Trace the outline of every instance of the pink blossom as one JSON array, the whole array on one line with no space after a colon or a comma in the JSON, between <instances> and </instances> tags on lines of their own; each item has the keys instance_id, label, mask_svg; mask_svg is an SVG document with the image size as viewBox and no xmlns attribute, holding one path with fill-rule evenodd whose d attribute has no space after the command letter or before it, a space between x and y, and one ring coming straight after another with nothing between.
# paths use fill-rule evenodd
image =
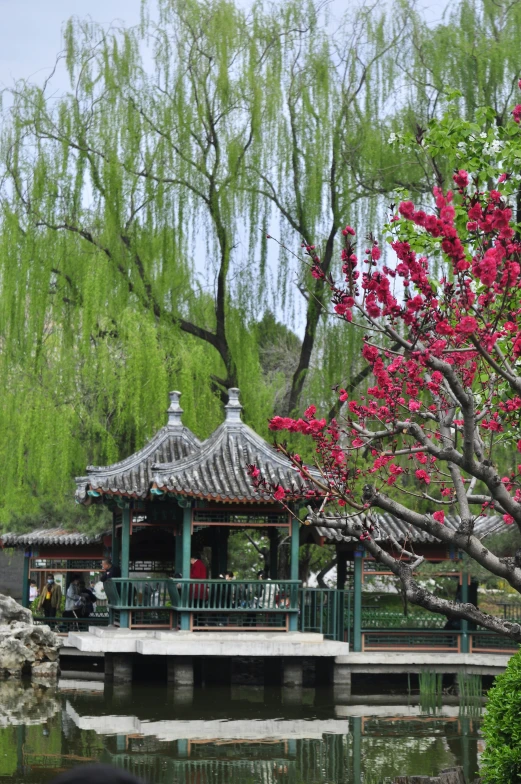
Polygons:
<instances>
[{"instance_id":1,"label":"pink blossom","mask_svg":"<svg viewBox=\"0 0 521 784\"><path fill-rule=\"evenodd\" d=\"M286 494L284 489L283 489L281 485L279 485L273 495L274 499L278 501L282 501L285 497Z\"/></svg>"},{"instance_id":2,"label":"pink blossom","mask_svg":"<svg viewBox=\"0 0 521 784\"><path fill-rule=\"evenodd\" d=\"M419 401L413 400L409 400L408 406L410 411L414 412L415 411L419 411L421 407L421 403Z\"/></svg>"},{"instance_id":3,"label":"pink blossom","mask_svg":"<svg viewBox=\"0 0 521 784\"><path fill-rule=\"evenodd\" d=\"M440 510L435 512L432 515L434 519L435 520L441 524L444 524L445 519L445 515L444 511Z\"/></svg>"},{"instance_id":4,"label":"pink blossom","mask_svg":"<svg viewBox=\"0 0 521 784\"><path fill-rule=\"evenodd\" d=\"M362 439L360 438L355 438L351 443L352 448L358 449L359 448L365 445Z\"/></svg>"},{"instance_id":5,"label":"pink blossom","mask_svg":"<svg viewBox=\"0 0 521 784\"><path fill-rule=\"evenodd\" d=\"M498 180L498 183L502 183L506 181L509 177L509 174L507 173L503 173L499 176Z\"/></svg>"},{"instance_id":6,"label":"pink blossom","mask_svg":"<svg viewBox=\"0 0 521 784\"><path fill-rule=\"evenodd\" d=\"M466 188L468 185L469 180L468 179L468 173L464 170L460 170L455 174L453 175L453 179L456 185L461 189Z\"/></svg>"},{"instance_id":7,"label":"pink blossom","mask_svg":"<svg viewBox=\"0 0 521 784\"><path fill-rule=\"evenodd\" d=\"M520 123L521 121L521 104L517 104L514 108L512 112L513 118L516 123Z\"/></svg>"},{"instance_id":8,"label":"pink blossom","mask_svg":"<svg viewBox=\"0 0 521 784\"><path fill-rule=\"evenodd\" d=\"M305 410L304 415L306 418L311 419L315 416L317 410L315 405L311 405Z\"/></svg>"},{"instance_id":9,"label":"pink blossom","mask_svg":"<svg viewBox=\"0 0 521 784\"><path fill-rule=\"evenodd\" d=\"M466 334L471 334L477 330L478 326L477 322L475 318L471 316L464 316L459 322L456 328L456 331Z\"/></svg>"},{"instance_id":10,"label":"pink blossom","mask_svg":"<svg viewBox=\"0 0 521 784\"><path fill-rule=\"evenodd\" d=\"M346 402L349 396L348 393L345 389L340 389L339 396L340 403L341 402Z\"/></svg>"},{"instance_id":11,"label":"pink blossom","mask_svg":"<svg viewBox=\"0 0 521 784\"><path fill-rule=\"evenodd\" d=\"M399 211L402 216L408 219L412 219L414 214L414 205L411 201L401 202L399 206Z\"/></svg>"},{"instance_id":12,"label":"pink blossom","mask_svg":"<svg viewBox=\"0 0 521 784\"><path fill-rule=\"evenodd\" d=\"M355 231L351 226L347 225L342 231L342 234L345 236L349 235L354 236L355 236L356 232Z\"/></svg>"},{"instance_id":13,"label":"pink blossom","mask_svg":"<svg viewBox=\"0 0 521 784\"><path fill-rule=\"evenodd\" d=\"M430 484L430 478L427 472L423 469L419 469L415 471L415 475L418 480L422 481L426 484Z\"/></svg>"},{"instance_id":14,"label":"pink blossom","mask_svg":"<svg viewBox=\"0 0 521 784\"><path fill-rule=\"evenodd\" d=\"M510 525L514 523L514 519L511 515L507 514L505 514L504 516L503 514L503 519L505 523L505 524Z\"/></svg>"}]
</instances>

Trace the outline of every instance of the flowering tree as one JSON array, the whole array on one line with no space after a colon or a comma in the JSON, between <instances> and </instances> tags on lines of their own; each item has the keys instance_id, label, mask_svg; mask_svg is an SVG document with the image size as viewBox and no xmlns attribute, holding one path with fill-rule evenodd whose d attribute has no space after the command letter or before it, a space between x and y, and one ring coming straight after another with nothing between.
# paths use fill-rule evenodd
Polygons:
<instances>
[{"instance_id":1,"label":"flowering tree","mask_svg":"<svg viewBox=\"0 0 521 784\"><path fill-rule=\"evenodd\" d=\"M422 210L406 199L393 209L386 230L393 253L383 255L376 239L370 238L362 260L358 256L355 230L349 226L343 229L342 282L325 274L315 247L305 246L311 274L329 284L334 312L350 326L364 331L362 355L370 366L373 382L364 395L352 400L343 388L338 392L345 411L342 421L317 419L315 406L310 406L301 419L275 417L270 424L271 430L305 434L314 441L315 466L308 465L283 442L277 448L289 457L305 482L298 496L281 486L270 486L254 465L249 468L255 482L271 490L275 499L285 503L306 500L311 524L337 528L363 542L366 550L399 578L408 600L432 611L465 619L521 642L521 626L482 612L471 604L444 600L420 585L414 574L422 559L395 542L389 551L376 542L374 509L387 512L445 544L463 552L476 563L521 592L521 563L517 557L498 558L473 534L476 520L483 514L500 514L506 526L521 525L521 294L521 241L510 201L519 201L520 137L521 104L507 124L476 133L470 124L437 123L417 140L426 149L440 146L452 134L450 142L460 159L468 149L467 167L454 173L454 192L434 188L434 209ZM518 455L519 463L501 471L498 464L504 455ZM443 524L448 510L462 520L456 531Z\"/></svg>"}]
</instances>

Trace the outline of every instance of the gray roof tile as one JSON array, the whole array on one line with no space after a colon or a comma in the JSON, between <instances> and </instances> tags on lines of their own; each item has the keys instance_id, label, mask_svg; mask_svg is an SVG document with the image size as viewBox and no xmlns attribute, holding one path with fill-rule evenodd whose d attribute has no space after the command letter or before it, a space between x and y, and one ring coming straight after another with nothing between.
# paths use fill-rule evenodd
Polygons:
<instances>
[{"instance_id":1,"label":"gray roof tile","mask_svg":"<svg viewBox=\"0 0 521 784\"><path fill-rule=\"evenodd\" d=\"M142 499L147 496L151 485L152 467L155 463L162 462L168 463L178 461L200 450L201 443L189 429L182 425L181 419L182 411L179 404L180 392L172 392L167 425L159 430L143 448L126 459L107 466L87 466L88 475L76 478L76 499L81 502L88 501L88 490L111 495L124 495Z\"/></svg>"},{"instance_id":2,"label":"gray roof tile","mask_svg":"<svg viewBox=\"0 0 521 784\"><path fill-rule=\"evenodd\" d=\"M48 529L42 528L26 533L19 534L13 533L7 533L0 536L0 541L3 547L54 545L85 545L101 543L104 534L92 534L81 532L70 531L62 528L52 528Z\"/></svg>"},{"instance_id":3,"label":"gray roof tile","mask_svg":"<svg viewBox=\"0 0 521 784\"><path fill-rule=\"evenodd\" d=\"M401 543L407 540L416 543L440 543L437 539L422 531L386 513L373 513L372 517L377 521L373 538L378 542L389 541L390 537ZM474 534L479 538L504 530L505 524L500 516L480 517L475 523ZM341 530L316 526L315 530L317 535L333 542L345 542L354 543L356 539L342 534ZM458 516L450 517L445 516L445 524L448 529L455 530L461 522Z\"/></svg>"}]
</instances>

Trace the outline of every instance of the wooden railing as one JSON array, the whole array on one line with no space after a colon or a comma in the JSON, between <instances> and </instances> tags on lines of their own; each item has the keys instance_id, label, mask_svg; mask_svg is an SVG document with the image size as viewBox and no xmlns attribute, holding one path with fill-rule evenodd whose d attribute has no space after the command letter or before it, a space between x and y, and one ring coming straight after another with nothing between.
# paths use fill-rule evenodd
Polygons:
<instances>
[{"instance_id":1,"label":"wooden railing","mask_svg":"<svg viewBox=\"0 0 521 784\"><path fill-rule=\"evenodd\" d=\"M289 629L289 615L298 613L299 597L299 582L290 580L258 581L236 580L231 581L219 580L188 580L180 579L169 581L169 590L173 607L180 613L188 613L190 617L190 629L201 630L217 627L221 630L232 629L285 631Z\"/></svg>"},{"instance_id":2,"label":"wooden railing","mask_svg":"<svg viewBox=\"0 0 521 784\"><path fill-rule=\"evenodd\" d=\"M222 629L268 629L286 631L289 627L289 615L299 613L299 582L288 580L269 581L164 579L148 578L118 578L105 582L105 588L113 620L121 619L123 613L129 613L129 625L134 628L141 627L156 628L177 627L181 616L190 617L190 628L196 630L218 627Z\"/></svg>"},{"instance_id":3,"label":"wooden railing","mask_svg":"<svg viewBox=\"0 0 521 784\"><path fill-rule=\"evenodd\" d=\"M315 588L301 588L300 596L299 630L303 632L312 632L323 634L326 639L345 642L350 642L352 623L352 593L349 589L343 590Z\"/></svg>"},{"instance_id":4,"label":"wooden railing","mask_svg":"<svg viewBox=\"0 0 521 784\"><path fill-rule=\"evenodd\" d=\"M122 609L154 609L172 606L168 589L169 579L143 578L115 578L105 582L104 587L110 607Z\"/></svg>"},{"instance_id":5,"label":"wooden railing","mask_svg":"<svg viewBox=\"0 0 521 784\"><path fill-rule=\"evenodd\" d=\"M56 616L56 617L33 616L33 621L35 625L48 625L55 633L66 635L70 631L88 631L89 627L94 626L107 626L109 623L109 612L104 613L94 613L87 617L82 617L74 618Z\"/></svg>"},{"instance_id":6,"label":"wooden railing","mask_svg":"<svg viewBox=\"0 0 521 784\"><path fill-rule=\"evenodd\" d=\"M186 611L195 611L203 609L210 611L220 611L224 609L235 612L242 612L246 610L271 611L285 612L298 610L298 591L300 583L296 581L284 580L267 581L223 580L179 580L169 580L169 590L172 604L176 609Z\"/></svg>"},{"instance_id":7,"label":"wooden railing","mask_svg":"<svg viewBox=\"0 0 521 784\"><path fill-rule=\"evenodd\" d=\"M328 639L348 642L352 640L353 628L352 591L346 590L301 588L299 581L283 580L252 581L248 580L200 580L161 578L118 578L106 582L105 587L110 609L110 622L137 628L182 628L196 630L261 630L284 631L290 629L289 618L298 619L298 631L322 633ZM507 639L483 630L463 631L442 628L447 619L433 614L429 629L427 613L412 613L408 620L396 612L372 608L362 608L362 651L421 651L460 652L467 649L471 652L514 652L518 646ZM85 618L80 624L96 625ZM409 626L401 626L402 620L411 622ZM73 618L70 622L71 627L78 623Z\"/></svg>"},{"instance_id":8,"label":"wooden railing","mask_svg":"<svg viewBox=\"0 0 521 784\"><path fill-rule=\"evenodd\" d=\"M463 632L458 630L430 629L394 629L362 630L362 650L366 652L393 651L453 652L458 653L462 652ZM468 631L468 652L473 653L514 653L519 647L515 642L486 630Z\"/></svg>"}]
</instances>

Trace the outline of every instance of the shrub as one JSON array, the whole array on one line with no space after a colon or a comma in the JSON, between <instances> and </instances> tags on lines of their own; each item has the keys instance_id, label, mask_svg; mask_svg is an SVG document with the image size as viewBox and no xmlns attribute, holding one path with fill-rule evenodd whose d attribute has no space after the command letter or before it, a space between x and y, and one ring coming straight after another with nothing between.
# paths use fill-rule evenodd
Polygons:
<instances>
[{"instance_id":1,"label":"shrub","mask_svg":"<svg viewBox=\"0 0 521 784\"><path fill-rule=\"evenodd\" d=\"M489 693L483 728L486 745L481 761L482 765L481 773L484 784L510 784L521 780L521 652L517 652L510 660L505 672L498 676L494 686Z\"/></svg>"}]
</instances>

